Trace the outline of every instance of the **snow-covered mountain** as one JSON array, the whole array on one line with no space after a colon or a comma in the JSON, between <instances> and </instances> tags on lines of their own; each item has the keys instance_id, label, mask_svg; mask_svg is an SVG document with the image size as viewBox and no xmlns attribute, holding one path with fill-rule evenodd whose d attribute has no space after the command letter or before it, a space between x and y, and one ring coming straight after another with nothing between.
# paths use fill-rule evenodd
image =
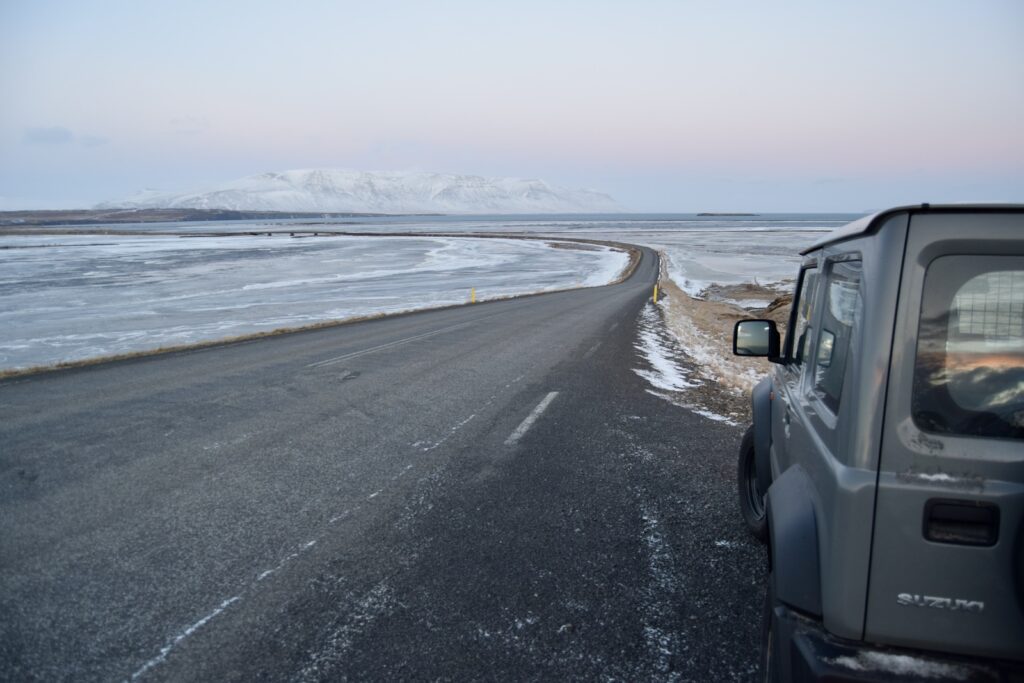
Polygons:
<instances>
[{"instance_id":1,"label":"snow-covered mountain","mask_svg":"<svg viewBox=\"0 0 1024 683\"><path fill-rule=\"evenodd\" d=\"M254 211L411 213L598 213L623 211L609 195L592 190L577 190L551 185L541 180L484 177L423 172L366 172L330 169L294 170L246 177L211 188L184 193L163 193L148 189L127 199L99 204L98 209L125 208L188 208Z\"/></svg>"}]
</instances>

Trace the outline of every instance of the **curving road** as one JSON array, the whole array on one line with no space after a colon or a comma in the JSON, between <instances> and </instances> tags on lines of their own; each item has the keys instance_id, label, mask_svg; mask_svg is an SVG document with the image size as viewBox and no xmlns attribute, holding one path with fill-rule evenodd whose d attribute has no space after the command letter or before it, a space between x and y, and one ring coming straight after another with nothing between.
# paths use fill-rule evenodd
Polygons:
<instances>
[{"instance_id":1,"label":"curving road","mask_svg":"<svg viewBox=\"0 0 1024 683\"><path fill-rule=\"evenodd\" d=\"M746 680L755 669L761 598L762 551L745 536L733 503L733 456L739 429L713 423L651 395L636 373L635 321L657 275L657 257L646 249L635 275L623 284L416 314L0 383L0 678L7 680L300 680L493 679Z\"/></svg>"}]
</instances>

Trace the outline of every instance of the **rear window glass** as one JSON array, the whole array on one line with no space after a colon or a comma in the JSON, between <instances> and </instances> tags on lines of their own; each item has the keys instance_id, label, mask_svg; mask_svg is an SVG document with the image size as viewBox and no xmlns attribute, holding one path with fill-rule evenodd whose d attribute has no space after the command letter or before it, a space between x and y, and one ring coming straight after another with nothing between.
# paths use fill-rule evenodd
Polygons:
<instances>
[{"instance_id":1,"label":"rear window glass","mask_svg":"<svg viewBox=\"0 0 1024 683\"><path fill-rule=\"evenodd\" d=\"M933 261L926 274L916 358L912 413L917 426L927 431L961 435L1024 439L1024 256L945 256Z\"/></svg>"}]
</instances>

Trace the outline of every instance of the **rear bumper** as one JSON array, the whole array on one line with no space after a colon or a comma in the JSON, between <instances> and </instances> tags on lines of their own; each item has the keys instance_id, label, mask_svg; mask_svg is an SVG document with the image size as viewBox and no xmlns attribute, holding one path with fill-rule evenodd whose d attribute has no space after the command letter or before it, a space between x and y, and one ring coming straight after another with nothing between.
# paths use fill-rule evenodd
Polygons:
<instances>
[{"instance_id":1,"label":"rear bumper","mask_svg":"<svg viewBox=\"0 0 1024 683\"><path fill-rule=\"evenodd\" d=\"M932 683L938 681L1007 682L1013 683L1024 682L1024 663L949 655L909 649L880 647L838 638L825 631L819 622L805 618L783 608L775 612L779 618L776 631L779 639L777 652L784 661L777 662L784 679L796 682L857 683L868 681L925 681Z\"/></svg>"}]
</instances>

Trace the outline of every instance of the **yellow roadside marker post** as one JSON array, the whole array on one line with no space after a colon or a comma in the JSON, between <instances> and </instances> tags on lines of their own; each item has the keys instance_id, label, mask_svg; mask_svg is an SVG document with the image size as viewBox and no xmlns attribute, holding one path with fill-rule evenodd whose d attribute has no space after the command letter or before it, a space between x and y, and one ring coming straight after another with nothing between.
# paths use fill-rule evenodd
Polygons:
<instances>
[{"instance_id":1,"label":"yellow roadside marker post","mask_svg":"<svg viewBox=\"0 0 1024 683\"><path fill-rule=\"evenodd\" d=\"M471 288L470 299L470 303L476 303L476 299L475 288Z\"/></svg>"},{"instance_id":2,"label":"yellow roadside marker post","mask_svg":"<svg viewBox=\"0 0 1024 683\"><path fill-rule=\"evenodd\" d=\"M653 302L656 304L658 301L658 285L656 282L653 289Z\"/></svg>"}]
</instances>

